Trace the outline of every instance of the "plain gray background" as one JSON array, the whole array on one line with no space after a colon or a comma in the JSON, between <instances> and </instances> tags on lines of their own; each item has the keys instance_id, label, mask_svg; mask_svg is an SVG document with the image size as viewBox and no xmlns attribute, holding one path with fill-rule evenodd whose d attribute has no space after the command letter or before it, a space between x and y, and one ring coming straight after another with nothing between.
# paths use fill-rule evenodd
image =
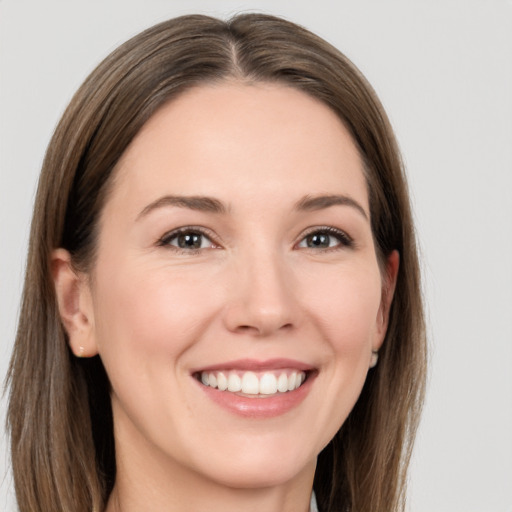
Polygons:
<instances>
[{"instance_id":1,"label":"plain gray background","mask_svg":"<svg viewBox=\"0 0 512 512\"><path fill-rule=\"evenodd\" d=\"M385 105L397 134L407 167L422 253L431 350L431 364L428 398L410 475L409 510L415 512L512 512L512 0L377 1L361 0L230 1L100 0L0 0L0 226L1 230L0 271L0 377L4 378L14 335L24 267L32 203L40 164L52 131L70 97L91 69L118 44L151 24L183 13L200 12L224 17L240 11L255 10L282 15L315 31L346 53L367 76ZM0 510L15 510L5 434L0 434ZM6 399L0 403L0 422L5 418Z\"/></svg>"}]
</instances>

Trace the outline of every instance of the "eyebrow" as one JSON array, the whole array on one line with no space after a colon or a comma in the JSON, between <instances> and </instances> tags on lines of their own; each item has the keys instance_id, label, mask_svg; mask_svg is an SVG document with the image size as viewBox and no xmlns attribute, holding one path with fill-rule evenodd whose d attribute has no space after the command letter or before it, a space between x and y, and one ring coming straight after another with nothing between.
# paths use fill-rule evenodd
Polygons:
<instances>
[{"instance_id":1,"label":"eyebrow","mask_svg":"<svg viewBox=\"0 0 512 512\"><path fill-rule=\"evenodd\" d=\"M313 196L307 195L296 203L295 208L300 211L316 211L338 205L351 207L358 211L367 221L369 217L362 205L352 198L344 195L329 195Z\"/></svg>"},{"instance_id":2,"label":"eyebrow","mask_svg":"<svg viewBox=\"0 0 512 512\"><path fill-rule=\"evenodd\" d=\"M141 211L137 217L138 220L156 209L168 206L180 207L198 211L223 214L227 211L223 203L216 199L202 196L171 196L167 195L160 198L149 204Z\"/></svg>"},{"instance_id":3,"label":"eyebrow","mask_svg":"<svg viewBox=\"0 0 512 512\"><path fill-rule=\"evenodd\" d=\"M148 205L137 215L137 220L155 210L167 206L185 208L193 210L212 213L223 214L227 212L226 206L220 201L214 198L203 196L182 196L169 195L159 198ZM295 205L295 209L299 211L317 211L338 205L351 207L358 211L368 221L368 215L362 206L356 201L349 196L341 195L329 195L313 196L307 195L298 201Z\"/></svg>"}]
</instances>

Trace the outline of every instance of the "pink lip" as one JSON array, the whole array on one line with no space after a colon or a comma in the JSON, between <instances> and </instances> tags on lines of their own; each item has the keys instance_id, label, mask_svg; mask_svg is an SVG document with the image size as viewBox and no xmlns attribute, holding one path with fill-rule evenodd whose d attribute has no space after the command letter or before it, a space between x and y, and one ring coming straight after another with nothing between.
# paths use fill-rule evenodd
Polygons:
<instances>
[{"instance_id":1,"label":"pink lip","mask_svg":"<svg viewBox=\"0 0 512 512\"><path fill-rule=\"evenodd\" d=\"M290 359L275 359L262 361L243 359L205 367L192 372L193 380L205 394L209 398L214 402L230 412L236 415L248 418L261 419L276 417L283 414L300 405L307 396L312 387L318 372L309 365ZM290 368L308 372L306 381L300 387L295 390L269 397L252 397L243 396L227 391L223 391L203 385L195 376L202 371L234 370L249 371L257 371L272 370L281 368Z\"/></svg>"},{"instance_id":2,"label":"pink lip","mask_svg":"<svg viewBox=\"0 0 512 512\"><path fill-rule=\"evenodd\" d=\"M196 373L204 371L238 370L243 371L259 371L272 370L284 368L289 368L304 371L309 371L314 369L312 366L299 361L283 358L277 358L275 359L265 360L243 359L235 360L200 368L192 370L191 373Z\"/></svg>"}]
</instances>

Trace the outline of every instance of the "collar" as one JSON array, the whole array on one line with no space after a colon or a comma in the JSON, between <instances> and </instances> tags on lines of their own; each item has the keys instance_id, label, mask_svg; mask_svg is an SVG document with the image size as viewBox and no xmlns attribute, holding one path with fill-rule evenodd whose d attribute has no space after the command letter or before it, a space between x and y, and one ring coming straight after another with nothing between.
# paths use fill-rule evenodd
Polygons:
<instances>
[{"instance_id":1,"label":"collar","mask_svg":"<svg viewBox=\"0 0 512 512\"><path fill-rule=\"evenodd\" d=\"M316 498L314 491L313 490L311 496L309 512L319 512L318 509Z\"/></svg>"}]
</instances>

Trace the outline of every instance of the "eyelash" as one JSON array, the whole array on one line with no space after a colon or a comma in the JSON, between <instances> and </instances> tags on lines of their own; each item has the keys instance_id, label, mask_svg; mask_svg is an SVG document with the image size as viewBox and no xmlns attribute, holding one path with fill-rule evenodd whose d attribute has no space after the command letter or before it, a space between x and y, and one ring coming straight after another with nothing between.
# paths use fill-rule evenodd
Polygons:
<instances>
[{"instance_id":1,"label":"eyelash","mask_svg":"<svg viewBox=\"0 0 512 512\"><path fill-rule=\"evenodd\" d=\"M342 230L329 226L313 227L303 235L297 246L303 243L309 237L316 235L326 235L329 237L334 237L339 243L331 247L320 247L316 248L310 247L303 247L313 251L321 250L322 251L335 251L344 248L354 248L355 244L353 239Z\"/></svg>"},{"instance_id":2,"label":"eyelash","mask_svg":"<svg viewBox=\"0 0 512 512\"><path fill-rule=\"evenodd\" d=\"M218 248L213 235L210 231L200 227L190 226L179 228L167 233L160 238L156 244L160 247L166 247L181 253L186 254L197 253L205 249ZM353 239L343 231L333 227L326 226L312 228L301 236L300 240L294 247L317 251L335 251L344 248L353 248L355 244ZM211 242L211 247L190 247L186 248L170 244L173 240L177 239L180 235L194 235L206 238ZM314 235L326 235L329 237L334 237L339 243L333 246L325 247L300 247L302 243L307 242L308 237L312 237Z\"/></svg>"},{"instance_id":3,"label":"eyelash","mask_svg":"<svg viewBox=\"0 0 512 512\"><path fill-rule=\"evenodd\" d=\"M216 248L219 246L215 243L213 235L210 231L200 227L190 226L179 228L165 234L158 240L157 245L160 247L164 247L171 248L176 251L185 254L197 253L206 248L201 247L197 248L193 247L186 248L173 245L170 243L175 239L176 239L181 235L197 235L205 238L211 242L211 248Z\"/></svg>"}]
</instances>

